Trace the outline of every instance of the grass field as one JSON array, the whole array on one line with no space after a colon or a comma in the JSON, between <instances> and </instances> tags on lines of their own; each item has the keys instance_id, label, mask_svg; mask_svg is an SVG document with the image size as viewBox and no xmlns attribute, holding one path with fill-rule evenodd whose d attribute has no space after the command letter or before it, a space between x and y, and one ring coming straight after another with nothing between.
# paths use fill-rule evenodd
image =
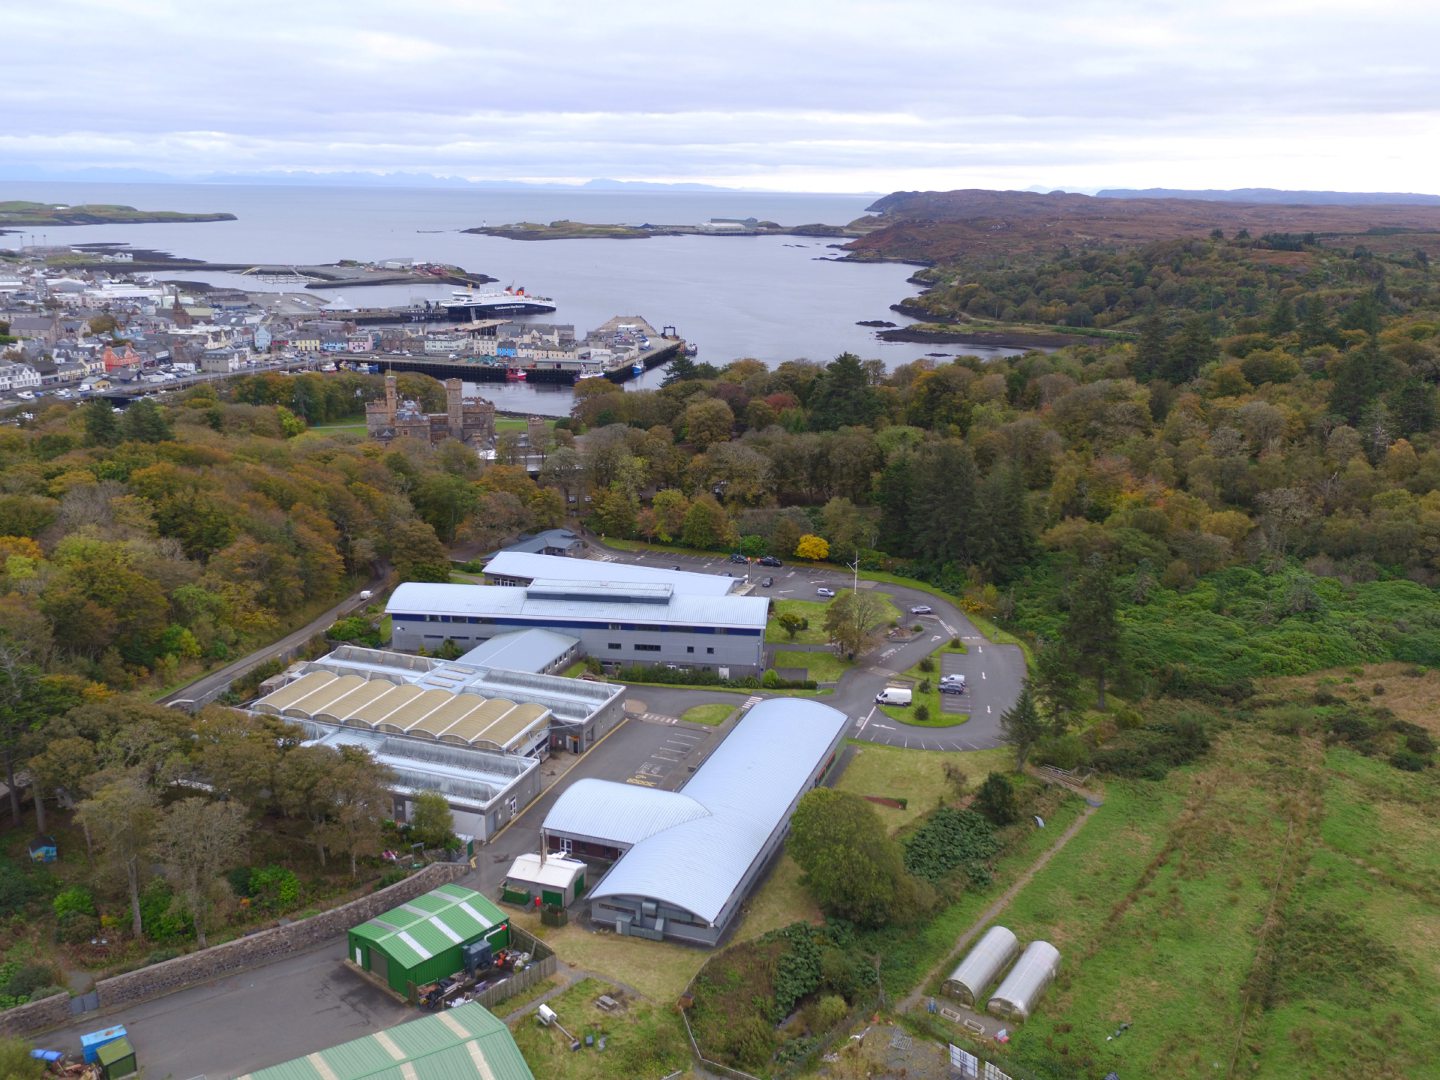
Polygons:
<instances>
[{"instance_id":1,"label":"grass field","mask_svg":"<svg viewBox=\"0 0 1440 1080\"><path fill-rule=\"evenodd\" d=\"M765 639L767 643L794 644L825 644L828 638L824 628L824 616L829 603L823 602L784 599L772 601ZM809 627L798 632L792 640L780 626L777 618L784 613L796 614L809 621Z\"/></svg>"},{"instance_id":2,"label":"grass field","mask_svg":"<svg viewBox=\"0 0 1440 1080\"><path fill-rule=\"evenodd\" d=\"M776 669L795 668L805 668L807 673L806 677L817 682L837 682L843 674L854 666L828 651L780 651L774 655Z\"/></svg>"},{"instance_id":3,"label":"grass field","mask_svg":"<svg viewBox=\"0 0 1440 1080\"><path fill-rule=\"evenodd\" d=\"M636 999L598 979L584 979L548 1002L564 1029L583 1042L590 1035L595 1045L571 1052L569 1041L557 1028L541 1026L533 1013L516 1021L512 1026L516 1041L530 1069L538 1077L577 1080L607 1080L614 1077L660 1077L689 1066L689 1052L682 1024L670 1003L654 1003ZM595 1002L603 993L622 1003L612 1011L601 1010ZM601 1036L607 1041L605 1051L597 1048Z\"/></svg>"},{"instance_id":4,"label":"grass field","mask_svg":"<svg viewBox=\"0 0 1440 1080\"><path fill-rule=\"evenodd\" d=\"M1023 940L1048 939L1063 953L1060 977L1006 1049L1010 1060L1038 1077L1082 1075L1164 1076L1389 1077L1433 1075L1440 1035L1429 1021L1440 1006L1440 934L1436 934L1440 845L1440 781L1304 737L1276 734L1261 720L1242 720L1217 737L1209 757L1156 783L1110 781L1102 808L1064 850L1019 894L1000 920ZM1123 1022L1132 1025L1122 1037L1106 1042Z\"/></svg>"},{"instance_id":5,"label":"grass field","mask_svg":"<svg viewBox=\"0 0 1440 1080\"><path fill-rule=\"evenodd\" d=\"M681 717L683 721L715 726L723 723L729 716L735 712L736 706L728 703L714 703L694 706L684 712Z\"/></svg>"},{"instance_id":6,"label":"grass field","mask_svg":"<svg viewBox=\"0 0 1440 1080\"><path fill-rule=\"evenodd\" d=\"M893 835L953 797L953 788L945 774L946 764L960 768L968 776L972 790L992 771L1008 769L1013 759L1006 748L982 751L955 753L912 750L869 743L856 743L856 752L836 785L837 789L860 795L908 800L906 808L902 809L875 804L875 809Z\"/></svg>"}]
</instances>

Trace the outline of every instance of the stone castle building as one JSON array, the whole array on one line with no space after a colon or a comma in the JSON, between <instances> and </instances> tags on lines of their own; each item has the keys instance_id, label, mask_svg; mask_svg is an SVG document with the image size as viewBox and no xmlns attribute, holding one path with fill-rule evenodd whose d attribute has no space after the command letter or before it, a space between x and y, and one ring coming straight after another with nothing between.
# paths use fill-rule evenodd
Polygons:
<instances>
[{"instance_id":1,"label":"stone castle building","mask_svg":"<svg viewBox=\"0 0 1440 1080\"><path fill-rule=\"evenodd\" d=\"M481 449L492 446L495 438L495 405L483 398L464 398L462 380L446 379L446 411L441 413L424 413L416 402L399 400L396 376L392 374L385 377L385 396L383 400L369 402L366 406L367 432L370 438L385 442L404 437L416 438L436 444L449 437Z\"/></svg>"}]
</instances>

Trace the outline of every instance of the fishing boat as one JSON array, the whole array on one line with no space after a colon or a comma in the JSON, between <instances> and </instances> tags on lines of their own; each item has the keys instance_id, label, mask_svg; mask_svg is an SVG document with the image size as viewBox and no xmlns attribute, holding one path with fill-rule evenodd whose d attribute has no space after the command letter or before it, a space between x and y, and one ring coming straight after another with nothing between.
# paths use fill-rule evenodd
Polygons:
<instances>
[{"instance_id":1,"label":"fishing boat","mask_svg":"<svg viewBox=\"0 0 1440 1080\"><path fill-rule=\"evenodd\" d=\"M506 369L506 379L510 381L524 381L527 377L525 370L517 367L510 367Z\"/></svg>"}]
</instances>

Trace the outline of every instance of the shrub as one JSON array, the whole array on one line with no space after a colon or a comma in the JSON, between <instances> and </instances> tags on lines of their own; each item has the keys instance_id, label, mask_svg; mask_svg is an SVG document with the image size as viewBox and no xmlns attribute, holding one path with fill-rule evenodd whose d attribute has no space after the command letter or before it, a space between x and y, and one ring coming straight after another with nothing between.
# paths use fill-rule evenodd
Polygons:
<instances>
[{"instance_id":1,"label":"shrub","mask_svg":"<svg viewBox=\"0 0 1440 1080\"><path fill-rule=\"evenodd\" d=\"M928 705L922 703L914 707L914 716L917 721L923 723L928 721L931 716Z\"/></svg>"},{"instance_id":2,"label":"shrub","mask_svg":"<svg viewBox=\"0 0 1440 1080\"><path fill-rule=\"evenodd\" d=\"M145 937L154 942L162 944L188 939L194 936L193 921L189 915L176 905L173 891L165 879L157 877L151 880L142 891L140 900L142 931Z\"/></svg>"},{"instance_id":3,"label":"shrub","mask_svg":"<svg viewBox=\"0 0 1440 1080\"><path fill-rule=\"evenodd\" d=\"M34 991L50 986L60 981L60 977L51 965L39 963L32 963L21 966L10 975L1 992L7 996L25 999L30 998Z\"/></svg>"},{"instance_id":4,"label":"shrub","mask_svg":"<svg viewBox=\"0 0 1440 1080\"><path fill-rule=\"evenodd\" d=\"M981 885L988 884L991 877L987 861L999 851L1000 846L990 822L975 811L942 807L904 841L906 870L938 886L957 868L963 869L971 883Z\"/></svg>"},{"instance_id":5,"label":"shrub","mask_svg":"<svg viewBox=\"0 0 1440 1080\"><path fill-rule=\"evenodd\" d=\"M1032 752L1031 758L1036 764L1049 765L1069 771L1077 769L1089 762L1091 754L1090 748L1078 734L1068 733L1062 736L1045 738L1039 741Z\"/></svg>"},{"instance_id":6,"label":"shrub","mask_svg":"<svg viewBox=\"0 0 1440 1080\"><path fill-rule=\"evenodd\" d=\"M52 902L52 908L57 919L63 919L70 914L81 914L95 917L97 913L92 892L82 886L73 886L63 890L55 896Z\"/></svg>"},{"instance_id":7,"label":"shrub","mask_svg":"<svg viewBox=\"0 0 1440 1080\"><path fill-rule=\"evenodd\" d=\"M1124 732L1112 743L1098 750L1093 757L1093 763L1099 768L1117 775L1141 779L1161 779L1174 767L1188 763L1201 757L1209 749L1209 737L1202 722L1194 714L1181 714L1172 720L1145 728Z\"/></svg>"},{"instance_id":8,"label":"shrub","mask_svg":"<svg viewBox=\"0 0 1440 1080\"><path fill-rule=\"evenodd\" d=\"M921 672L929 673L934 671L935 665L933 658L927 655L918 662L917 667Z\"/></svg>"},{"instance_id":9,"label":"shrub","mask_svg":"<svg viewBox=\"0 0 1440 1080\"><path fill-rule=\"evenodd\" d=\"M9 860L0 859L0 915L17 914L47 891L47 883L42 877L43 871L28 872Z\"/></svg>"},{"instance_id":10,"label":"shrub","mask_svg":"<svg viewBox=\"0 0 1440 1080\"><path fill-rule=\"evenodd\" d=\"M918 634L923 632L923 625L917 622L911 626L911 632Z\"/></svg>"},{"instance_id":11,"label":"shrub","mask_svg":"<svg viewBox=\"0 0 1440 1080\"><path fill-rule=\"evenodd\" d=\"M228 871L225 876L234 895L239 898L248 898L254 895L251 883L254 870L248 866L241 866Z\"/></svg>"},{"instance_id":12,"label":"shrub","mask_svg":"<svg viewBox=\"0 0 1440 1080\"><path fill-rule=\"evenodd\" d=\"M176 958L182 954L182 951L172 948L163 948L154 950L148 954L145 960L145 965L151 965L164 962Z\"/></svg>"},{"instance_id":13,"label":"shrub","mask_svg":"<svg viewBox=\"0 0 1440 1080\"><path fill-rule=\"evenodd\" d=\"M933 688L932 682L928 677L920 681L917 688L920 693L929 693Z\"/></svg>"},{"instance_id":14,"label":"shrub","mask_svg":"<svg viewBox=\"0 0 1440 1080\"><path fill-rule=\"evenodd\" d=\"M990 772L978 790L974 800L974 808L996 825L1003 826L1014 822L1019 816L1018 798L1013 784L1009 777L1002 773Z\"/></svg>"},{"instance_id":15,"label":"shrub","mask_svg":"<svg viewBox=\"0 0 1440 1080\"><path fill-rule=\"evenodd\" d=\"M780 680L777 672L772 668L765 670L761 682L763 688L770 689L774 689L778 687Z\"/></svg>"},{"instance_id":16,"label":"shrub","mask_svg":"<svg viewBox=\"0 0 1440 1080\"><path fill-rule=\"evenodd\" d=\"M823 1035L844 1021L848 1015L849 1008L844 997L836 994L827 994L814 1001L805 1009L805 1025L812 1035Z\"/></svg>"},{"instance_id":17,"label":"shrub","mask_svg":"<svg viewBox=\"0 0 1440 1080\"><path fill-rule=\"evenodd\" d=\"M378 891L405 879L408 875L408 870L401 867L395 867L383 873L379 879L375 887L375 891Z\"/></svg>"},{"instance_id":18,"label":"shrub","mask_svg":"<svg viewBox=\"0 0 1440 1080\"><path fill-rule=\"evenodd\" d=\"M68 911L57 919L56 940L65 944L81 944L94 938L100 930L100 921L97 916L80 911Z\"/></svg>"},{"instance_id":19,"label":"shrub","mask_svg":"<svg viewBox=\"0 0 1440 1080\"><path fill-rule=\"evenodd\" d=\"M963 643L959 637L952 637L949 647L955 650L959 650L963 649Z\"/></svg>"},{"instance_id":20,"label":"shrub","mask_svg":"<svg viewBox=\"0 0 1440 1080\"><path fill-rule=\"evenodd\" d=\"M1405 771L1418 772L1424 771L1430 764L1429 759L1408 749L1399 749L1393 753L1389 759L1392 766Z\"/></svg>"},{"instance_id":21,"label":"shrub","mask_svg":"<svg viewBox=\"0 0 1440 1080\"><path fill-rule=\"evenodd\" d=\"M292 870L275 865L253 869L250 880L251 895L257 906L263 910L274 913L290 910L297 906L302 894L301 883Z\"/></svg>"}]
</instances>

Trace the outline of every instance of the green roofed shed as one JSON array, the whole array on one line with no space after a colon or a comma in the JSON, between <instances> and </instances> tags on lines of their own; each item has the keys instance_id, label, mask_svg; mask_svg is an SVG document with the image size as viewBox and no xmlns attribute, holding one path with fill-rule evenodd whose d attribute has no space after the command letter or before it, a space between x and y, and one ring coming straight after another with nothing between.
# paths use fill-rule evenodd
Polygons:
<instances>
[{"instance_id":1,"label":"green roofed shed","mask_svg":"<svg viewBox=\"0 0 1440 1080\"><path fill-rule=\"evenodd\" d=\"M485 1080L535 1080L506 1026L478 1003L468 1003L285 1063L244 1075L240 1080Z\"/></svg>"},{"instance_id":2,"label":"green roofed shed","mask_svg":"<svg viewBox=\"0 0 1440 1080\"><path fill-rule=\"evenodd\" d=\"M462 947L484 939L497 950L510 945L508 918L497 905L477 892L449 883L386 912L349 931L348 956L360 969L373 973L398 993L410 997L412 988L446 978L464 969Z\"/></svg>"}]
</instances>

